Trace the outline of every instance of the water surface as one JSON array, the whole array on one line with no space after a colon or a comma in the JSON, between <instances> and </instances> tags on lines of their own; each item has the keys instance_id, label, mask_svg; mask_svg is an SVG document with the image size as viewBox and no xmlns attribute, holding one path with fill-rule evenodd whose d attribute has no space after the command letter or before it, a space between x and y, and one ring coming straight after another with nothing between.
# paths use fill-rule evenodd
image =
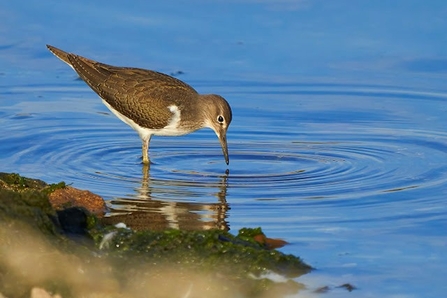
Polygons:
<instances>
[{"instance_id":1,"label":"water surface","mask_svg":"<svg viewBox=\"0 0 447 298\"><path fill-rule=\"evenodd\" d=\"M7 2L1 3L5 23L0 40L0 171L13 172L51 182L66 181L76 187L90 190L104 197L112 208L109 215L121 221L133 214L133 227L200 229L215 227L235 231L240 228L261 226L269 236L284 239L292 243L281 250L300 256L318 270L298 279L308 287L305 296L347 297L348 293L337 286L348 282L359 288L350 294L356 297L438 297L445 292L447 204L447 146L446 29L447 6L442 2L396 1L388 5L368 1L353 7L352 2L332 4L317 1L245 2L228 4L218 1L212 5L198 1L191 5L177 3L155 4L149 11L143 2L124 7L119 2L95 3L57 4L31 1L26 8ZM100 100L71 70L46 50L46 43L111 64L144 67L175 74L202 93L216 93L226 97L233 109L233 120L228 133L230 165L225 164L217 138L211 130L203 130L184 137L153 137L150 149L151 165L148 171L141 166L141 144L137 134L110 113ZM318 294L311 292L322 286L330 286L328 294Z\"/></svg>"}]
</instances>

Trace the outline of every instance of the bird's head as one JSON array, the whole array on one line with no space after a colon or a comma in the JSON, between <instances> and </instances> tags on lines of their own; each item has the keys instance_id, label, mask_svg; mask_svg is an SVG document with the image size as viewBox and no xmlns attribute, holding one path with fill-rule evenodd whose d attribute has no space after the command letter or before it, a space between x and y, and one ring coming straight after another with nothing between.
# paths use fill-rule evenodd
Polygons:
<instances>
[{"instance_id":1,"label":"bird's head","mask_svg":"<svg viewBox=\"0 0 447 298\"><path fill-rule=\"evenodd\" d=\"M232 120L232 111L230 106L226 100L222 97L218 95L212 94L207 95L202 95L203 100L202 103L207 106L204 110L205 116L204 126L212 129L216 134L219 139L222 149L225 160L228 166L229 162L228 148L226 136L228 128Z\"/></svg>"}]
</instances>

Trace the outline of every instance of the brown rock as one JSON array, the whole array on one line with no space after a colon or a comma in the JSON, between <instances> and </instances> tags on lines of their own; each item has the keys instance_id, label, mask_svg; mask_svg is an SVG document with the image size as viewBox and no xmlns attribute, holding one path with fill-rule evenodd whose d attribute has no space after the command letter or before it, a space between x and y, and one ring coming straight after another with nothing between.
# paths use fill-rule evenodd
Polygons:
<instances>
[{"instance_id":1,"label":"brown rock","mask_svg":"<svg viewBox=\"0 0 447 298\"><path fill-rule=\"evenodd\" d=\"M271 238L266 237L264 234L259 234L253 237L253 239L257 242L263 245L268 249L273 249L280 248L289 243L281 239Z\"/></svg>"},{"instance_id":2,"label":"brown rock","mask_svg":"<svg viewBox=\"0 0 447 298\"><path fill-rule=\"evenodd\" d=\"M71 207L83 207L92 213L98 216L102 217L105 213L106 207L104 200L100 196L93 193L87 190L81 190L69 186L56 190L49 195L50 202L54 209L59 210Z\"/></svg>"}]
</instances>

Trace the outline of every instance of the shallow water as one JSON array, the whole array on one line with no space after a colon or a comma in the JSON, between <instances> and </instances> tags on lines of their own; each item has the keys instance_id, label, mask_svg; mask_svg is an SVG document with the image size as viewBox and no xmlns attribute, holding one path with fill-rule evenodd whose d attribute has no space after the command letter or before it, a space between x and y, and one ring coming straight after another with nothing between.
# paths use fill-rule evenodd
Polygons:
<instances>
[{"instance_id":1,"label":"shallow water","mask_svg":"<svg viewBox=\"0 0 447 298\"><path fill-rule=\"evenodd\" d=\"M347 282L359 288L350 294L359 297L436 297L445 292L447 207L445 200L447 193L447 90L444 79L447 72L445 21L446 6L441 2L420 6L415 1L410 9L403 0L387 7L372 3L354 8L346 3L318 5L312 1L269 2L211 6L202 3L194 18L184 15L193 9L180 4L173 11L159 3L147 14L141 14L142 2L126 8L114 2L104 12L99 4L73 4L68 11L44 1L23 8L3 5L11 17L5 19L4 37L0 39L0 126L0 172L14 172L51 182L63 181L99 194L109 201L112 215L122 221L132 213L134 227L197 229L215 227L236 230L242 227L262 227L268 236L284 239L292 243L281 250L300 256L318 270L298 279L309 287L304 296L320 296L311 292L322 286L331 286L325 297L346 297L347 291L336 287ZM96 95L66 66L46 51L45 42L111 64L145 67L176 74L200 92L221 94L231 103L234 118L228 133L230 165L226 167L217 138L210 129L182 137L153 137L150 150L152 164L147 172L141 165L141 144L137 134L111 114ZM221 17L216 9L233 13L234 21ZM366 26L358 14L373 19ZM89 28L84 24L93 20L100 25ZM70 27L72 34L68 42L64 34ZM85 13L84 20L76 20L80 11ZM242 17L249 12L251 23ZM170 38L163 37L163 30L170 34Z\"/></svg>"}]
</instances>

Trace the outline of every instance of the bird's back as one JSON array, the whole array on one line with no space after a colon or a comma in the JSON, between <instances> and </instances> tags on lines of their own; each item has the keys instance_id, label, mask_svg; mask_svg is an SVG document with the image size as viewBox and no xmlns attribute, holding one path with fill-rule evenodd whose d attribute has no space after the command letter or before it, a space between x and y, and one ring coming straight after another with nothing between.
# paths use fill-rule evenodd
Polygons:
<instances>
[{"instance_id":1,"label":"bird's back","mask_svg":"<svg viewBox=\"0 0 447 298\"><path fill-rule=\"evenodd\" d=\"M191 86L173 77L154 71L137 68L123 67L118 67L105 64L73 54L67 53L54 47L48 46L49 49L59 58L71 66L86 83L104 100L114 109L123 115L133 120L141 126L153 129L160 129L166 126L172 116L171 111L167 108L169 105L178 103L183 105L194 104L198 94Z\"/></svg>"}]
</instances>

